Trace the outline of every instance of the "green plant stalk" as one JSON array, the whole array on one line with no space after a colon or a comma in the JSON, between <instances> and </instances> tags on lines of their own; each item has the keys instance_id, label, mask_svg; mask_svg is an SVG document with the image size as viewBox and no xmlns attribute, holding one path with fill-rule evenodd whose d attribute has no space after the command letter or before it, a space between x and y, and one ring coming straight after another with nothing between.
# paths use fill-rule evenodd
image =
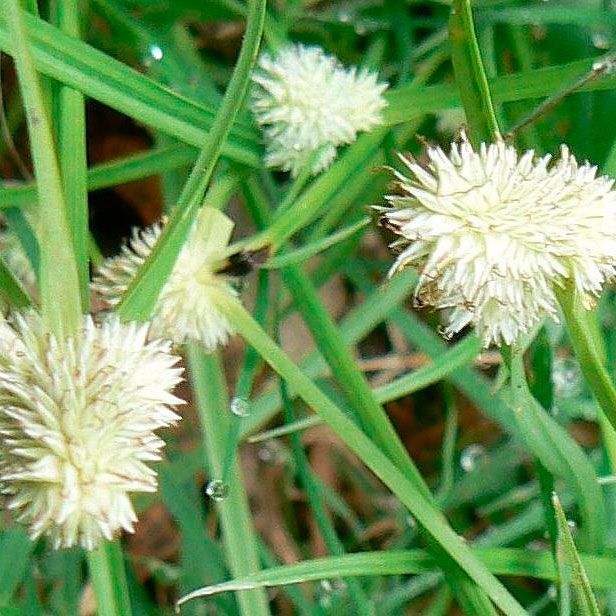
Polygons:
<instances>
[{"instance_id":1,"label":"green plant stalk","mask_svg":"<svg viewBox=\"0 0 616 616\"><path fill-rule=\"evenodd\" d=\"M206 354L196 342L186 345L191 382L195 395L202 432L204 448L211 480L223 478L226 453L230 431L230 412L226 385L219 356L215 353ZM241 576L259 571L260 565L257 548L257 541L251 518L249 506L242 475L238 462L234 461L228 485L228 495L215 505L221 519L224 545L229 567L234 576ZM263 590L238 593L238 602L243 616L266 616L270 614L267 596Z\"/></svg>"},{"instance_id":2,"label":"green plant stalk","mask_svg":"<svg viewBox=\"0 0 616 616\"><path fill-rule=\"evenodd\" d=\"M82 93L68 86L59 85L58 100L58 122L57 133L64 192L66 197L67 221L71 233L77 266L82 309L84 313L89 312L89 226L88 205L85 101ZM78 0L64 0L57 5L57 18L60 29L67 34L76 38L81 38L81 17L86 12L83 1Z\"/></svg>"},{"instance_id":3,"label":"green plant stalk","mask_svg":"<svg viewBox=\"0 0 616 616\"><path fill-rule=\"evenodd\" d=\"M393 492L434 539L466 573L496 604L505 614L525 614L524 610L506 590L477 560L470 549L452 529L439 511L366 435L308 378L300 371L290 359L252 318L239 302L220 298L219 308L224 312L231 323L247 342L257 349L266 362L297 391L307 404L320 414L342 440Z\"/></svg>"},{"instance_id":4,"label":"green plant stalk","mask_svg":"<svg viewBox=\"0 0 616 616\"><path fill-rule=\"evenodd\" d=\"M95 592L98 616L130 616L132 612L130 602L121 546L117 540L113 542L104 542L95 550L87 552L87 559L91 582Z\"/></svg>"},{"instance_id":5,"label":"green plant stalk","mask_svg":"<svg viewBox=\"0 0 616 616\"><path fill-rule=\"evenodd\" d=\"M19 0L8 0L5 4L5 13L14 39L15 59L21 93L25 108L39 200L37 227L36 231L40 249L40 293L43 318L49 330L59 338L78 335L81 319L81 306L78 274L70 231L67 223L66 206L51 124L39 79L33 64Z\"/></svg>"},{"instance_id":6,"label":"green plant stalk","mask_svg":"<svg viewBox=\"0 0 616 616\"><path fill-rule=\"evenodd\" d=\"M154 306L161 289L171 272L183 244L190 230L193 219L202 203L205 191L226 140L246 94L252 68L256 60L262 32L266 5L266 0L250 0L247 29L238 60L221 105L205 143L166 226L148 258L128 288L117 311L124 320L141 320L148 317Z\"/></svg>"},{"instance_id":7,"label":"green plant stalk","mask_svg":"<svg viewBox=\"0 0 616 616\"><path fill-rule=\"evenodd\" d=\"M587 312L581 303L581 299L571 286L567 286L564 290L556 287L556 294L565 318L566 327L575 353L585 378L605 417L613 428L616 429L616 389L603 361L601 350L601 343L597 341L589 324Z\"/></svg>"},{"instance_id":8,"label":"green plant stalk","mask_svg":"<svg viewBox=\"0 0 616 616\"><path fill-rule=\"evenodd\" d=\"M452 59L456 81L469 126L471 142L476 146L482 142L490 142L500 133L485 71L482 61L473 21L470 0L453 0L449 26L449 31L452 53Z\"/></svg>"}]
</instances>

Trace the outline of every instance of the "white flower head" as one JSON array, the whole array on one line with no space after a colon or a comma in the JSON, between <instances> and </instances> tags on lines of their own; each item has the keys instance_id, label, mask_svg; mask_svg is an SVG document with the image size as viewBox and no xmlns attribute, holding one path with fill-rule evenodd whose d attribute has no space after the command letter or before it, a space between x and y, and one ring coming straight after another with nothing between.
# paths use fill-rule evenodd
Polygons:
<instances>
[{"instance_id":1,"label":"white flower head","mask_svg":"<svg viewBox=\"0 0 616 616\"><path fill-rule=\"evenodd\" d=\"M122 529L132 533L136 516L129 497L131 492L154 492L157 485L155 472L147 462L159 460L164 443L153 431L178 422L179 416L171 409L182 402L171 393L181 378L182 369L175 367L180 358L170 353L170 342L148 340L148 325L121 324L116 316L99 326L86 316L78 339L59 340L47 332L39 314L32 311L15 315L13 323L0 318L0 486L8 501L8 507L16 512L19 520L28 526L32 539L47 535L56 548L78 545L90 550Z\"/></svg>"},{"instance_id":2,"label":"white flower head","mask_svg":"<svg viewBox=\"0 0 616 616\"><path fill-rule=\"evenodd\" d=\"M616 273L616 195L611 178L597 175L597 169L588 163L580 165L565 146L561 147L560 157L552 163L550 155L538 159L532 150L520 155L500 139L475 151L463 134L460 144L454 143L448 156L439 148L428 148L429 165L423 167L410 158L401 157L411 174L410 178L396 172L399 195L387 196L391 208L383 208L383 222L401 237L394 245L402 248L391 272L410 264L419 264L422 270L415 297L422 303L450 311L445 333L451 336L472 323L485 344L510 344L533 327L546 315L558 320L558 305L554 290L568 281L589 307L605 283Z\"/></svg>"},{"instance_id":3,"label":"white flower head","mask_svg":"<svg viewBox=\"0 0 616 616\"><path fill-rule=\"evenodd\" d=\"M226 343L233 329L225 316L216 305L216 298L223 296L236 298L238 294L233 277L218 271L225 266L226 249L234 226L232 221L221 212L212 208L203 207L198 214L193 227L177 259L171 274L159 295L152 319L152 333L156 336L170 338L175 344L182 344L189 339L201 342L208 351ZM106 260L95 276L93 286L113 308L117 305L139 269L152 250L162 231L163 225L158 223L144 230L134 230L131 240L123 247L120 255Z\"/></svg>"},{"instance_id":4,"label":"white flower head","mask_svg":"<svg viewBox=\"0 0 616 616\"><path fill-rule=\"evenodd\" d=\"M266 53L262 54L252 78L255 84L250 105L259 125L263 127L266 140L266 166L289 171L295 177L314 155L311 173L315 174L327 168L334 160L339 146L354 142L359 131L369 131L383 122L381 112L387 104L382 95L387 87L387 83L379 83L377 74L366 69L346 68L335 57L328 55L320 48L295 44L281 49L274 57Z\"/></svg>"}]
</instances>

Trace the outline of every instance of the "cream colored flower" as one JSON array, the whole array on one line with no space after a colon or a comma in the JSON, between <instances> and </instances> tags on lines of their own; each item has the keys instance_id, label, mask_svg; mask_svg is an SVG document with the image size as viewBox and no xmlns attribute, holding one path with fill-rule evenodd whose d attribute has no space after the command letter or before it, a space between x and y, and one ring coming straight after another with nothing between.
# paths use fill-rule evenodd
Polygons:
<instances>
[{"instance_id":1,"label":"cream colored flower","mask_svg":"<svg viewBox=\"0 0 616 616\"><path fill-rule=\"evenodd\" d=\"M367 131L383 123L381 112L386 105L383 93L388 84L378 82L377 74L366 69L346 68L334 57L326 54L320 47L307 47L299 44L285 47L274 57L266 53L260 57L253 79L255 84L250 105L259 125L263 127L266 140L266 166L289 171L295 177L315 154L312 170L315 174L327 168L334 160L339 146L351 143L356 140L358 132Z\"/></svg>"},{"instance_id":2,"label":"cream colored flower","mask_svg":"<svg viewBox=\"0 0 616 616\"><path fill-rule=\"evenodd\" d=\"M11 509L16 511L19 520L28 526L32 539L47 535L56 548L78 545L90 550L122 529L132 533L136 516L129 497L131 492L154 492L157 486L156 473L147 463L159 459L164 443L153 431L177 422L179 418L171 409L182 402L171 393L181 379L181 369L176 367L179 357L171 354L169 342L148 341L148 325L122 324L114 317L97 327L89 317L85 317L80 337L61 342L47 332L39 315L33 311L14 317L13 323L0 318L0 484Z\"/></svg>"},{"instance_id":3,"label":"cream colored flower","mask_svg":"<svg viewBox=\"0 0 616 616\"><path fill-rule=\"evenodd\" d=\"M169 338L179 345L189 339L200 341L206 349L211 350L226 343L233 330L227 319L216 306L216 298L224 295L234 298L238 295L232 277L218 271L225 266L226 249L233 229L233 222L222 213L214 209L204 207L198 214L194 226L158 299L152 319L152 331L154 335ZM135 230L129 243L123 247L121 255L107 260L99 270L93 281L93 286L113 308L117 305L137 272L150 253L162 231L162 224L158 223L144 230Z\"/></svg>"},{"instance_id":4,"label":"cream colored flower","mask_svg":"<svg viewBox=\"0 0 616 616\"><path fill-rule=\"evenodd\" d=\"M607 280L614 276L616 261L616 193L611 179L597 174L596 168L587 163L580 165L566 147L562 145L560 158L552 163L549 155L537 160L532 150L519 156L514 148L501 141L488 145L483 144L477 153L463 136L460 144L453 144L448 156L439 148L428 149L429 163L425 168L410 158L401 157L411 174L410 178L396 172L400 194L386 197L392 208L384 208L383 221L401 237L395 245L403 248L391 271L396 271L409 264L417 264L422 268L416 295L421 303L450 310L446 333L451 336L470 324L475 326L485 345L511 343L521 334L527 332L546 315L558 319L558 309L554 289L569 280L589 307Z\"/></svg>"}]
</instances>

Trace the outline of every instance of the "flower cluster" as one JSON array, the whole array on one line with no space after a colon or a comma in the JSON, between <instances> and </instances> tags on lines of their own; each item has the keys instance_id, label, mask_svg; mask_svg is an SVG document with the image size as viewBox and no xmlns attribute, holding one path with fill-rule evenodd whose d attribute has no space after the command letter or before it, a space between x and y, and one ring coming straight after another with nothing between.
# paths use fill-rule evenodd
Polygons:
<instances>
[{"instance_id":1,"label":"flower cluster","mask_svg":"<svg viewBox=\"0 0 616 616\"><path fill-rule=\"evenodd\" d=\"M275 57L263 53L253 76L255 85L251 99L251 108L259 125L263 127L266 140L266 165L288 171L295 177L305 165L312 161L312 173L316 174L325 169L333 162L339 146L355 141L359 131L368 131L382 123L381 111L387 106L382 94L388 85L378 82L377 74L366 69L346 68L334 57L326 54L321 48L293 45L281 49Z\"/></svg>"},{"instance_id":2,"label":"flower cluster","mask_svg":"<svg viewBox=\"0 0 616 616\"><path fill-rule=\"evenodd\" d=\"M121 324L115 316L99 326L85 316L80 334L76 339L60 340L46 331L40 315L30 312L15 316L12 323L2 317L0 324L0 485L7 498L9 508L17 512L19 520L28 526L32 539L47 535L56 548L78 545L92 550L104 539L110 539L120 530L132 531L136 516L129 497L131 492L152 492L156 490L156 473L146 463L159 459L164 442L153 433L156 429L174 424L179 418L172 409L183 402L171 393L181 379L181 369L175 366L180 358L170 353L170 344L162 341L148 341L148 325Z\"/></svg>"},{"instance_id":3,"label":"flower cluster","mask_svg":"<svg viewBox=\"0 0 616 616\"><path fill-rule=\"evenodd\" d=\"M616 192L611 179L597 175L596 168L587 163L579 164L564 145L556 162L549 155L538 159L531 150L521 155L501 140L475 150L463 135L460 144L454 143L448 155L439 148L428 148L429 164L425 167L408 157L401 157L412 177L396 172L399 194L387 196L390 207L383 209L383 223L401 237L394 245L402 249L393 267L392 273L409 264L419 264L422 270L415 297L422 303L450 311L446 333L452 335L473 324L485 344L510 344L540 321L546 315L556 319L559 311L554 288L570 284L589 307L605 283L616 274Z\"/></svg>"},{"instance_id":4,"label":"flower cluster","mask_svg":"<svg viewBox=\"0 0 616 616\"><path fill-rule=\"evenodd\" d=\"M233 330L227 319L217 307L216 299L222 296L234 299L238 294L233 277L221 272L226 262L226 250L233 228L233 222L222 213L214 209L203 207L200 212L170 275L159 296L152 319L152 331L154 335L168 338L179 345L189 339L201 342L208 351L226 343ZM129 243L123 247L121 255L108 259L101 267L93 280L93 288L98 291L111 307L115 307L152 250L162 231L163 225L159 223L144 230L135 230Z\"/></svg>"}]
</instances>

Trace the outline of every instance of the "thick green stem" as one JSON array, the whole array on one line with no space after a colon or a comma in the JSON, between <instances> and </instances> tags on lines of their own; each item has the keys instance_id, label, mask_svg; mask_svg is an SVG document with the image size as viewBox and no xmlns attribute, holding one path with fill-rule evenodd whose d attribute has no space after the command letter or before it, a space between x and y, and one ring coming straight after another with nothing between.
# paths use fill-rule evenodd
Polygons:
<instances>
[{"instance_id":1,"label":"thick green stem","mask_svg":"<svg viewBox=\"0 0 616 616\"><path fill-rule=\"evenodd\" d=\"M210 472L210 480L221 480L224 474L230 435L231 419L225 383L219 356L215 354L205 354L197 344L189 344L187 350L191 380L196 398L208 468ZM231 468L229 483L222 486L223 490L228 488L228 493L215 503L222 525L223 541L230 571L235 577L257 572L260 568L256 535L254 530L242 475L238 462L234 461ZM263 589L238 593L238 602L243 616L266 616L270 614L267 596Z\"/></svg>"},{"instance_id":2,"label":"thick green stem","mask_svg":"<svg viewBox=\"0 0 616 616\"><path fill-rule=\"evenodd\" d=\"M335 405L316 385L299 370L291 360L271 339L238 302L221 300L220 308L237 330L262 356L298 393L330 426L345 443L392 491L417 519L430 535L467 574L494 602L506 614L525 614L523 608L489 572L481 565L465 542L453 531L442 514L406 476L387 457L340 408Z\"/></svg>"},{"instance_id":3,"label":"thick green stem","mask_svg":"<svg viewBox=\"0 0 616 616\"><path fill-rule=\"evenodd\" d=\"M499 132L499 128L496 117L489 87L478 44L472 16L470 0L453 0L449 26L449 30L452 52L452 59L456 80L469 126L471 142L476 146L481 142L491 142Z\"/></svg>"},{"instance_id":4,"label":"thick green stem","mask_svg":"<svg viewBox=\"0 0 616 616\"><path fill-rule=\"evenodd\" d=\"M60 338L78 334L81 317L81 307L78 276L72 241L67 221L66 206L51 123L39 78L34 67L19 0L8 0L5 4L5 13L14 41L14 57L27 119L29 136L36 177L39 205L37 216L36 231L40 249L40 292L43 317L49 330Z\"/></svg>"},{"instance_id":5,"label":"thick green stem","mask_svg":"<svg viewBox=\"0 0 616 616\"><path fill-rule=\"evenodd\" d=\"M589 321L589 314L582 305L581 298L570 286L557 292L558 299L564 315L568 333L574 350L585 378L602 411L612 427L616 429L616 389L603 361L601 349L601 343L595 337Z\"/></svg>"},{"instance_id":6,"label":"thick green stem","mask_svg":"<svg viewBox=\"0 0 616 616\"><path fill-rule=\"evenodd\" d=\"M128 588L124 567L122 550L119 541L105 542L95 550L88 552L87 558L91 581L96 599L98 616L130 616L132 612L130 604Z\"/></svg>"}]
</instances>

